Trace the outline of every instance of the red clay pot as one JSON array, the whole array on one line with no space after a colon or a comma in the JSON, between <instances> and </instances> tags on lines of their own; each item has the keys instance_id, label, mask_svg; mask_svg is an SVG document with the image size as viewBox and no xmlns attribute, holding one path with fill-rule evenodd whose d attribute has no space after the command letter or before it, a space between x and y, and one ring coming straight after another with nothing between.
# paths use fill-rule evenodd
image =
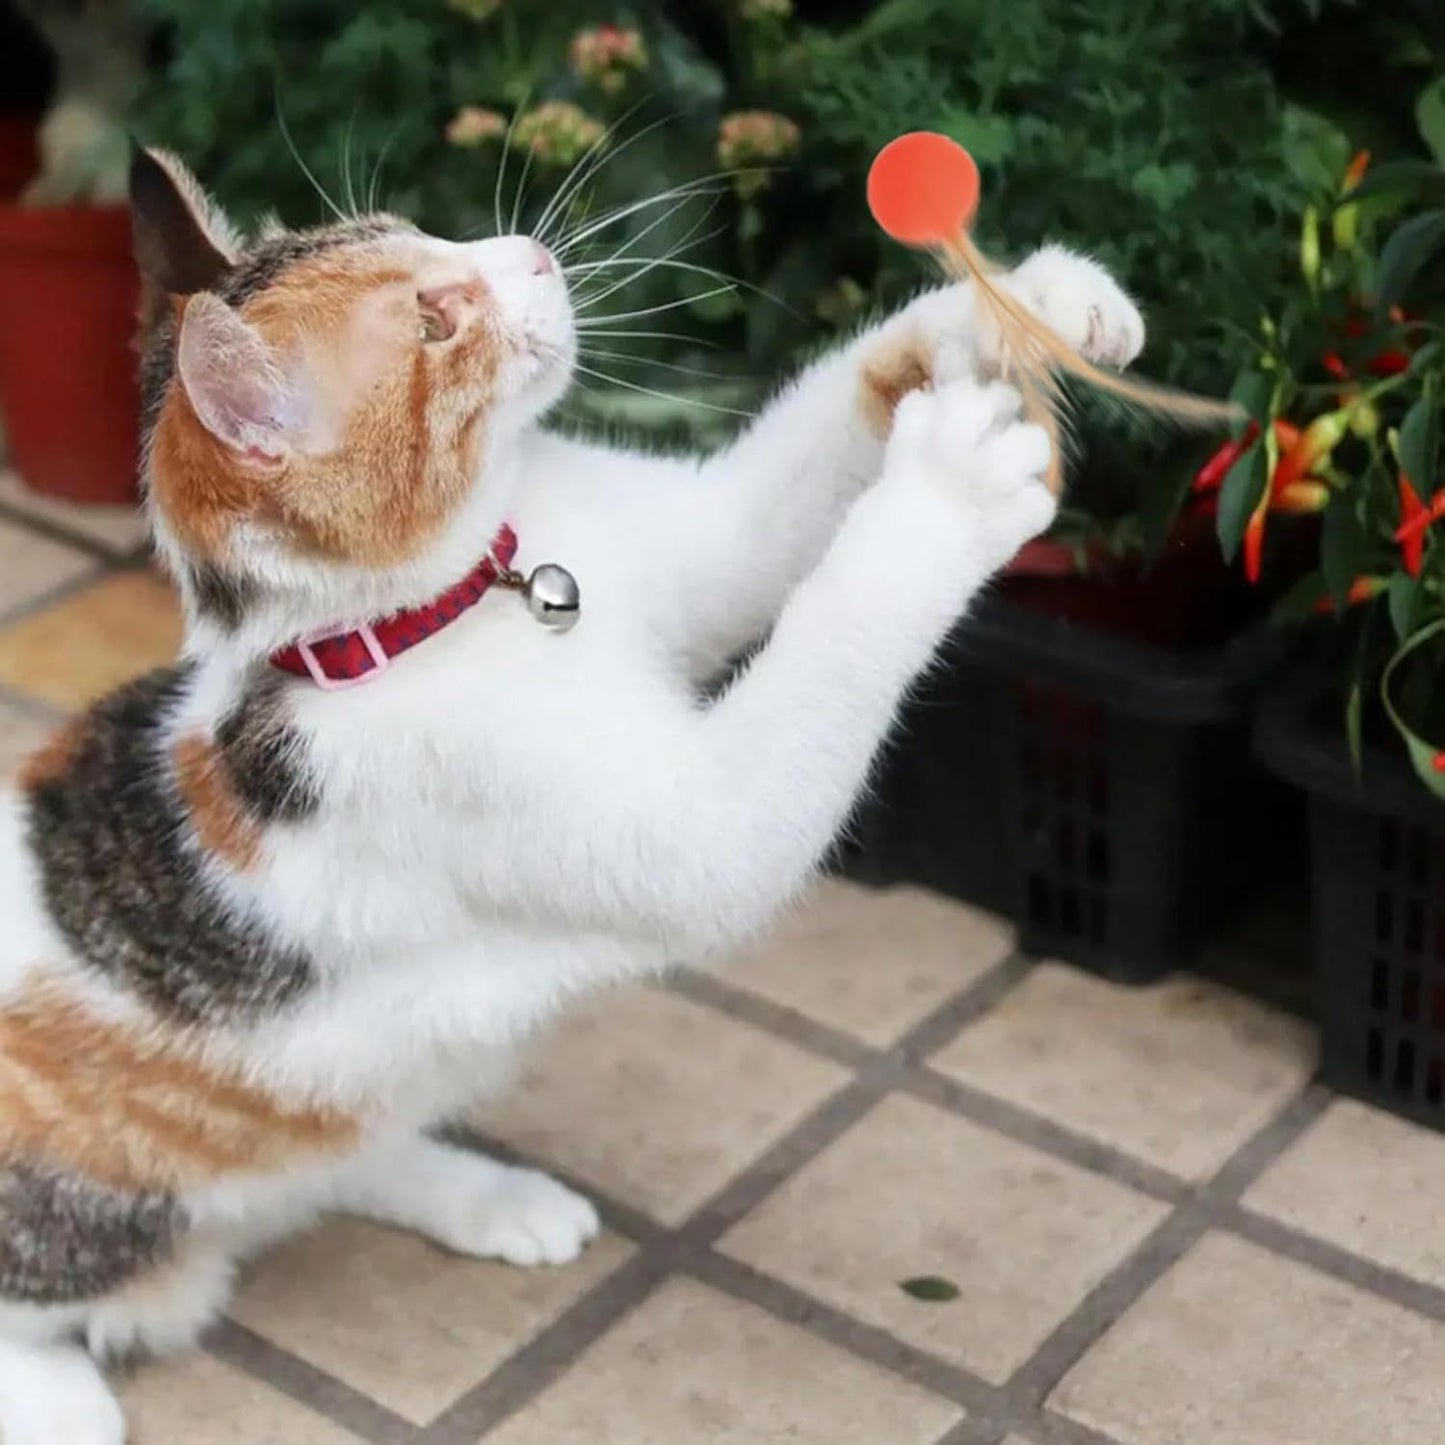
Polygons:
<instances>
[{"instance_id":1,"label":"red clay pot","mask_svg":"<svg viewBox=\"0 0 1445 1445\"><path fill-rule=\"evenodd\" d=\"M132 348L140 286L132 257L129 215L125 207L25 207L0 203L0 407L13 466L31 490L94 505L130 503L136 495L139 396L136 357Z\"/></svg>"}]
</instances>

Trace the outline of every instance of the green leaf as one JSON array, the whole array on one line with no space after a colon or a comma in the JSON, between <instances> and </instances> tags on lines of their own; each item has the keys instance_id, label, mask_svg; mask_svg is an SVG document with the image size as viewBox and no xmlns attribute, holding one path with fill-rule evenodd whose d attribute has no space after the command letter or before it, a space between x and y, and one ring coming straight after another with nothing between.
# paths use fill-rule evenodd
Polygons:
<instances>
[{"instance_id":1,"label":"green leaf","mask_svg":"<svg viewBox=\"0 0 1445 1445\"><path fill-rule=\"evenodd\" d=\"M1376 305L1378 313L1383 315L1391 305L1400 301L1418 274L1432 256L1445 242L1445 209L1435 209L1413 217L1393 232L1381 251L1376 278Z\"/></svg>"},{"instance_id":2,"label":"green leaf","mask_svg":"<svg viewBox=\"0 0 1445 1445\"><path fill-rule=\"evenodd\" d=\"M1440 76L1422 91L1416 102L1416 119L1420 133L1433 156L1445 166L1445 76Z\"/></svg>"},{"instance_id":3,"label":"green leaf","mask_svg":"<svg viewBox=\"0 0 1445 1445\"><path fill-rule=\"evenodd\" d=\"M1420 579L1402 572L1391 578L1386 594L1391 621L1398 640L1402 641L1409 636L1417 624L1417 616L1421 594Z\"/></svg>"},{"instance_id":4,"label":"green leaf","mask_svg":"<svg viewBox=\"0 0 1445 1445\"><path fill-rule=\"evenodd\" d=\"M1436 365L1442 353L1442 343L1435 341L1421 347L1412 357L1409 369L1411 376L1423 376L1427 370Z\"/></svg>"},{"instance_id":5,"label":"green leaf","mask_svg":"<svg viewBox=\"0 0 1445 1445\"><path fill-rule=\"evenodd\" d=\"M1235 423L1232 429L1235 437L1239 437L1247 427L1249 421L1253 421L1262 429L1271 422L1270 409L1276 382L1272 376L1262 371L1250 371L1238 379L1231 392L1230 399L1238 405L1245 414L1245 418Z\"/></svg>"},{"instance_id":6,"label":"green leaf","mask_svg":"<svg viewBox=\"0 0 1445 1445\"><path fill-rule=\"evenodd\" d=\"M1351 762L1356 775L1360 773L1362 765L1363 684L1358 672L1351 682L1346 701L1345 716L1345 728Z\"/></svg>"},{"instance_id":7,"label":"green leaf","mask_svg":"<svg viewBox=\"0 0 1445 1445\"><path fill-rule=\"evenodd\" d=\"M899 1286L901 1290L915 1299L931 1303L943 1303L956 1299L960 1293L959 1287L947 1279L937 1276L919 1276L902 1281Z\"/></svg>"},{"instance_id":8,"label":"green leaf","mask_svg":"<svg viewBox=\"0 0 1445 1445\"><path fill-rule=\"evenodd\" d=\"M1434 795L1445 800L1445 774L1434 770L1434 759L1441 748L1417 734L1401 715L1394 696L1395 678L1400 669L1413 654L1445 632L1445 618L1432 623L1401 644L1385 666L1380 683L1380 695L1387 714L1404 742L1411 762L1419 778Z\"/></svg>"},{"instance_id":9,"label":"green leaf","mask_svg":"<svg viewBox=\"0 0 1445 1445\"><path fill-rule=\"evenodd\" d=\"M1359 519L1352 497L1345 495L1335 499L1324 513L1320 544L1320 566L1329 592L1337 607L1343 608L1347 600L1350 584L1361 571L1370 543L1369 536Z\"/></svg>"},{"instance_id":10,"label":"green leaf","mask_svg":"<svg viewBox=\"0 0 1445 1445\"><path fill-rule=\"evenodd\" d=\"M1372 166L1357 186L1347 193L1347 201L1353 202L1378 195L1404 190L1422 192L1434 189L1445 194L1445 165L1423 160L1408 159Z\"/></svg>"},{"instance_id":11,"label":"green leaf","mask_svg":"<svg viewBox=\"0 0 1445 1445\"><path fill-rule=\"evenodd\" d=\"M1226 476L1220 490L1216 526L1222 550L1227 561L1232 561L1239 550L1248 520L1263 493L1266 477L1266 458L1264 448L1256 443L1235 462Z\"/></svg>"},{"instance_id":12,"label":"green leaf","mask_svg":"<svg viewBox=\"0 0 1445 1445\"><path fill-rule=\"evenodd\" d=\"M1008 157L1014 147L1014 129L1009 120L1000 116L980 116L960 107L949 110L940 119L937 129L966 148L978 163L985 165L1001 161Z\"/></svg>"},{"instance_id":13,"label":"green leaf","mask_svg":"<svg viewBox=\"0 0 1445 1445\"><path fill-rule=\"evenodd\" d=\"M1299 182L1309 191L1320 193L1334 189L1351 156L1350 141L1342 130L1324 116L1303 107L1291 105L1285 108L1283 142L1286 165Z\"/></svg>"},{"instance_id":14,"label":"green leaf","mask_svg":"<svg viewBox=\"0 0 1445 1445\"><path fill-rule=\"evenodd\" d=\"M1409 477L1422 501L1428 502L1436 487L1435 461L1438 445L1438 410L1428 397L1422 397L1413 404L1401 423L1398 441L1398 455L1401 468Z\"/></svg>"}]
</instances>

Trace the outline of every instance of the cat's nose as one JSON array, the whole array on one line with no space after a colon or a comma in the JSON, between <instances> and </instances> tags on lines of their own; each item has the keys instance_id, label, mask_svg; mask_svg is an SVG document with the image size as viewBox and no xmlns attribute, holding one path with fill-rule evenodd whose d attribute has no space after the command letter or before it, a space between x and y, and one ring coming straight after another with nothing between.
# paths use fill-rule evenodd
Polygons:
<instances>
[{"instance_id":1,"label":"cat's nose","mask_svg":"<svg viewBox=\"0 0 1445 1445\"><path fill-rule=\"evenodd\" d=\"M555 259L549 249L539 241L532 240L533 258L532 272L534 275L551 274L557 270Z\"/></svg>"}]
</instances>

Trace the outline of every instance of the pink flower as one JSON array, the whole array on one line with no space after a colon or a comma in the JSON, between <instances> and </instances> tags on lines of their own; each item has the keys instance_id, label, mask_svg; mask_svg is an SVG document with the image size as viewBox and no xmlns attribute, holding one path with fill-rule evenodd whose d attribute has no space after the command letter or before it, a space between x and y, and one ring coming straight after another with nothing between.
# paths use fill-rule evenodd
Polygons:
<instances>
[{"instance_id":1,"label":"pink flower","mask_svg":"<svg viewBox=\"0 0 1445 1445\"><path fill-rule=\"evenodd\" d=\"M741 170L733 180L739 194L746 199L755 195L767 186L769 179L765 169L746 169L782 159L795 153L800 145L801 133L797 124L787 117L771 112L750 111L732 113L722 118L718 134L717 155L720 165L726 170Z\"/></svg>"},{"instance_id":2,"label":"pink flower","mask_svg":"<svg viewBox=\"0 0 1445 1445\"><path fill-rule=\"evenodd\" d=\"M507 128L507 118L498 112L474 106L463 106L445 128L446 139L452 144L461 147L473 147L505 135Z\"/></svg>"},{"instance_id":3,"label":"pink flower","mask_svg":"<svg viewBox=\"0 0 1445 1445\"><path fill-rule=\"evenodd\" d=\"M510 143L515 148L529 151L539 160L549 164L570 165L602 139L605 127L572 102L548 101L530 110L516 120Z\"/></svg>"},{"instance_id":4,"label":"pink flower","mask_svg":"<svg viewBox=\"0 0 1445 1445\"><path fill-rule=\"evenodd\" d=\"M647 63L647 52L640 32L632 28L623 28L610 23L576 32L571 42L569 50L572 68L578 76L610 94L620 91L626 84L629 72L643 71Z\"/></svg>"}]
</instances>

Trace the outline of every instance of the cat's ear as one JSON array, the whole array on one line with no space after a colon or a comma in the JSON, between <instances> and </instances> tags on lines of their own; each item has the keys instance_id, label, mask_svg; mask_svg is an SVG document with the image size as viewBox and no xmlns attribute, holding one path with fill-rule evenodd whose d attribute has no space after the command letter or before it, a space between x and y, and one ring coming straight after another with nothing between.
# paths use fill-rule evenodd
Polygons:
<instances>
[{"instance_id":1,"label":"cat's ear","mask_svg":"<svg viewBox=\"0 0 1445 1445\"><path fill-rule=\"evenodd\" d=\"M143 279L154 291L168 295L190 295L212 288L234 263L238 243L228 221L211 203L192 174L171 154L137 147L133 152L130 170L130 202L136 259Z\"/></svg>"},{"instance_id":2,"label":"cat's ear","mask_svg":"<svg viewBox=\"0 0 1445 1445\"><path fill-rule=\"evenodd\" d=\"M185 302L177 350L177 375L196 417L211 434L245 460L262 465L280 462L299 444L306 429L308 413L302 380L294 367L288 367L256 329L216 295L202 292Z\"/></svg>"}]
</instances>

